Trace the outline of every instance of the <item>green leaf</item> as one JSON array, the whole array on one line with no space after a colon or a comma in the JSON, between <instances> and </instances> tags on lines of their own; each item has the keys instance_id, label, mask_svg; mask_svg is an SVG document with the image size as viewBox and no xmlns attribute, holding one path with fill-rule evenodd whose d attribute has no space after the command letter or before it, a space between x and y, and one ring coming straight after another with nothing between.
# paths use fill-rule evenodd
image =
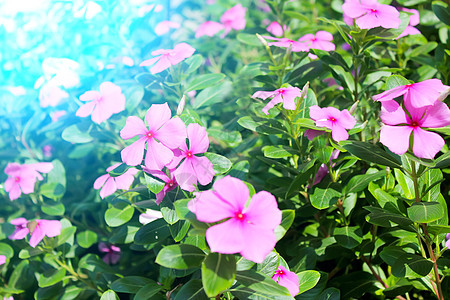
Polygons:
<instances>
[{"instance_id":1,"label":"green leaf","mask_svg":"<svg viewBox=\"0 0 450 300\"><path fill-rule=\"evenodd\" d=\"M200 267L206 255L202 250L194 246L186 244L177 244L164 247L159 252L156 258L156 263L168 268L183 270L198 267Z\"/></svg>"},{"instance_id":2,"label":"green leaf","mask_svg":"<svg viewBox=\"0 0 450 300\"><path fill-rule=\"evenodd\" d=\"M208 297L215 297L223 291L231 287L235 278L236 274L236 264L235 257L231 255L216 253L210 253L206 258L202 264L201 268L202 276L202 281L205 292Z\"/></svg>"},{"instance_id":3,"label":"green leaf","mask_svg":"<svg viewBox=\"0 0 450 300\"><path fill-rule=\"evenodd\" d=\"M283 158L292 156L292 154L296 152L292 148L285 146L263 146L262 150L265 156L269 158Z\"/></svg>"},{"instance_id":4,"label":"green leaf","mask_svg":"<svg viewBox=\"0 0 450 300\"><path fill-rule=\"evenodd\" d=\"M122 226L114 230L111 235L109 239L109 242L113 244L128 244L133 242L136 233L140 228L141 227L125 225L127 226Z\"/></svg>"},{"instance_id":5,"label":"green leaf","mask_svg":"<svg viewBox=\"0 0 450 300\"><path fill-rule=\"evenodd\" d=\"M225 173L230 169L232 165L231 161L227 158L221 155L214 153L210 152L207 152L203 154L206 157L210 160L213 165L213 168L215 175L220 175Z\"/></svg>"},{"instance_id":6,"label":"green leaf","mask_svg":"<svg viewBox=\"0 0 450 300\"><path fill-rule=\"evenodd\" d=\"M414 188L412 179L406 176L405 175L401 170L394 170L394 171L396 179L400 186L404 196L405 197L409 199L413 199L414 197Z\"/></svg>"},{"instance_id":7,"label":"green leaf","mask_svg":"<svg viewBox=\"0 0 450 300\"><path fill-rule=\"evenodd\" d=\"M38 282L39 287L46 287L51 286L61 281L64 277L66 273L66 270L62 268L58 269L50 269L46 271L42 274L40 276Z\"/></svg>"},{"instance_id":8,"label":"green leaf","mask_svg":"<svg viewBox=\"0 0 450 300\"><path fill-rule=\"evenodd\" d=\"M275 252L270 252L266 257L262 263L257 264L257 272L261 273L267 276L272 277L276 271L280 263L281 259L279 254Z\"/></svg>"},{"instance_id":9,"label":"green leaf","mask_svg":"<svg viewBox=\"0 0 450 300\"><path fill-rule=\"evenodd\" d=\"M144 88L143 87L139 85L134 85L136 86L131 87L125 91L126 101L125 107L128 112L132 112L134 109L138 107L144 96L145 92ZM146 86L151 83L151 82L144 85ZM154 78L154 76L152 81L153 83Z\"/></svg>"},{"instance_id":10,"label":"green leaf","mask_svg":"<svg viewBox=\"0 0 450 300\"><path fill-rule=\"evenodd\" d=\"M147 186L152 193L157 194L161 191L162 191L165 185L166 184L162 181L151 176L144 172L144 176L146 181Z\"/></svg>"},{"instance_id":11,"label":"green leaf","mask_svg":"<svg viewBox=\"0 0 450 300\"><path fill-rule=\"evenodd\" d=\"M317 259L317 255L314 249L314 248L309 247L305 247L303 248L302 248L298 251L296 251L296 257L292 259L289 263L289 265L293 265L295 267L290 268L290 270L296 273L300 272L305 270L314 269Z\"/></svg>"},{"instance_id":12,"label":"green leaf","mask_svg":"<svg viewBox=\"0 0 450 300\"><path fill-rule=\"evenodd\" d=\"M72 143L88 143L92 141L93 141L93 137L90 136L88 132L84 130L85 128L81 129L79 126L75 124L68 127L62 132L62 138L66 141Z\"/></svg>"},{"instance_id":13,"label":"green leaf","mask_svg":"<svg viewBox=\"0 0 450 300\"><path fill-rule=\"evenodd\" d=\"M333 234L337 242L337 243L346 248L351 249L357 246L361 243L363 239L362 237L363 235L360 227L354 226L356 227L351 227L348 226L344 227L338 227L334 229L334 234Z\"/></svg>"},{"instance_id":14,"label":"green leaf","mask_svg":"<svg viewBox=\"0 0 450 300\"><path fill-rule=\"evenodd\" d=\"M228 95L232 88L232 84L230 80L225 80L224 82L218 85L206 88L197 95L194 102L193 107L197 109L204 106L208 106L215 103L220 102Z\"/></svg>"},{"instance_id":15,"label":"green leaf","mask_svg":"<svg viewBox=\"0 0 450 300\"><path fill-rule=\"evenodd\" d=\"M407 208L407 212L410 219L418 223L428 223L439 219L444 216L444 210L439 202L415 202L411 207Z\"/></svg>"},{"instance_id":16,"label":"green leaf","mask_svg":"<svg viewBox=\"0 0 450 300\"><path fill-rule=\"evenodd\" d=\"M158 242L164 239L170 235L170 231L168 225L164 219L158 219L145 225L138 230L135 236L134 242L139 245L149 244Z\"/></svg>"},{"instance_id":17,"label":"green leaf","mask_svg":"<svg viewBox=\"0 0 450 300\"><path fill-rule=\"evenodd\" d=\"M156 285L158 284L154 281L150 279L144 277L136 276L129 276L121 278L120 278L116 280L110 285L111 289L115 291L115 292L126 293L137 293L140 289L149 284L153 284Z\"/></svg>"},{"instance_id":18,"label":"green leaf","mask_svg":"<svg viewBox=\"0 0 450 300\"><path fill-rule=\"evenodd\" d=\"M446 225L428 225L427 227L427 231L432 234L435 235L450 233L450 226Z\"/></svg>"},{"instance_id":19,"label":"green leaf","mask_svg":"<svg viewBox=\"0 0 450 300\"><path fill-rule=\"evenodd\" d=\"M369 183L377 180L387 175L386 171L380 171L375 173L369 174L359 175L352 177L345 187L344 189L344 193L347 194L360 192L364 190L368 185Z\"/></svg>"},{"instance_id":20,"label":"green leaf","mask_svg":"<svg viewBox=\"0 0 450 300\"><path fill-rule=\"evenodd\" d=\"M181 220L176 223L172 225L169 226L170 232L175 242L179 242L184 238L188 231L190 227L191 223L187 220Z\"/></svg>"},{"instance_id":21,"label":"green leaf","mask_svg":"<svg viewBox=\"0 0 450 300\"><path fill-rule=\"evenodd\" d=\"M325 209L336 203L338 199L341 195L341 193L335 190L330 187L325 188L327 189L317 188L315 189L313 194L310 197L310 199L312 206L318 209Z\"/></svg>"},{"instance_id":22,"label":"green leaf","mask_svg":"<svg viewBox=\"0 0 450 300\"><path fill-rule=\"evenodd\" d=\"M353 155L365 161L374 163L395 168L401 168L401 165L398 160L397 160L385 151L377 146L368 143L357 141L349 141L350 143L343 146L345 149Z\"/></svg>"},{"instance_id":23,"label":"green leaf","mask_svg":"<svg viewBox=\"0 0 450 300\"><path fill-rule=\"evenodd\" d=\"M390 75L386 81L385 86L385 90L389 90L399 86L410 84L410 82L405 78L399 75Z\"/></svg>"},{"instance_id":24,"label":"green leaf","mask_svg":"<svg viewBox=\"0 0 450 300\"><path fill-rule=\"evenodd\" d=\"M194 55L184 61L188 66L187 70L184 72L187 74L189 74L193 72L199 68L200 66L204 65L204 59L201 54L198 54Z\"/></svg>"},{"instance_id":25,"label":"green leaf","mask_svg":"<svg viewBox=\"0 0 450 300\"><path fill-rule=\"evenodd\" d=\"M428 275L433 267L433 263L431 261L424 258L418 255L406 252L400 247L394 246L387 246L381 251L380 256L384 261L392 267L392 274L397 277L411 277L420 278Z\"/></svg>"},{"instance_id":26,"label":"green leaf","mask_svg":"<svg viewBox=\"0 0 450 300\"><path fill-rule=\"evenodd\" d=\"M299 279L299 286L300 290L299 294L301 294L313 288L319 282L320 278L321 277L319 272L311 270L307 270L299 273L297 275Z\"/></svg>"},{"instance_id":27,"label":"green leaf","mask_svg":"<svg viewBox=\"0 0 450 300\"><path fill-rule=\"evenodd\" d=\"M92 246L93 244L97 243L97 233L94 232L90 230L86 230L86 231L81 232L76 235L76 238L79 245L84 248L88 248Z\"/></svg>"},{"instance_id":28,"label":"green leaf","mask_svg":"<svg viewBox=\"0 0 450 300\"><path fill-rule=\"evenodd\" d=\"M441 21L447 25L450 26L450 8L447 4L442 1L433 1L432 5L432 9L435 14L439 19Z\"/></svg>"},{"instance_id":29,"label":"green leaf","mask_svg":"<svg viewBox=\"0 0 450 300\"><path fill-rule=\"evenodd\" d=\"M295 211L293 210L282 210L282 220L279 226L276 227L274 231L277 238L277 241L281 239L285 234L292 224L294 220L295 216Z\"/></svg>"},{"instance_id":30,"label":"green leaf","mask_svg":"<svg viewBox=\"0 0 450 300\"><path fill-rule=\"evenodd\" d=\"M175 299L173 300L207 300L211 298L207 297L204 291L203 286L201 280L197 279L191 279L184 285L181 288L176 295Z\"/></svg>"},{"instance_id":31,"label":"green leaf","mask_svg":"<svg viewBox=\"0 0 450 300\"><path fill-rule=\"evenodd\" d=\"M442 155L435 160L436 165L435 166L434 168L438 168L441 169L446 168L450 166L450 151L449 151Z\"/></svg>"},{"instance_id":32,"label":"green leaf","mask_svg":"<svg viewBox=\"0 0 450 300\"><path fill-rule=\"evenodd\" d=\"M123 202L120 202L106 210L105 215L105 220L109 227L117 227L126 223L131 219L134 213L134 207Z\"/></svg>"},{"instance_id":33,"label":"green leaf","mask_svg":"<svg viewBox=\"0 0 450 300\"><path fill-rule=\"evenodd\" d=\"M101 300L120 300L120 299L116 293L112 290L107 290L107 291L103 293L100 299Z\"/></svg>"},{"instance_id":34,"label":"green leaf","mask_svg":"<svg viewBox=\"0 0 450 300\"><path fill-rule=\"evenodd\" d=\"M187 92L195 90L199 90L212 86L220 81L226 77L224 74L220 73L214 73L210 74L205 74L196 76L189 84L186 89L186 93Z\"/></svg>"},{"instance_id":35,"label":"green leaf","mask_svg":"<svg viewBox=\"0 0 450 300\"><path fill-rule=\"evenodd\" d=\"M34 256L39 255L43 253L43 251L37 248L33 248L29 247L30 248L27 248L20 250L19 255L18 255L20 259L27 259Z\"/></svg>"},{"instance_id":36,"label":"green leaf","mask_svg":"<svg viewBox=\"0 0 450 300\"><path fill-rule=\"evenodd\" d=\"M384 227L393 227L392 222L399 225L404 226L408 226L413 224L413 221L399 213L394 213L381 208L370 206L366 206L363 208L371 212L366 216L366 220L371 223L377 225Z\"/></svg>"},{"instance_id":37,"label":"green leaf","mask_svg":"<svg viewBox=\"0 0 450 300\"><path fill-rule=\"evenodd\" d=\"M5 243L0 243L0 255L3 255L7 257L8 258L12 258L14 256L14 252L13 248L9 245Z\"/></svg>"},{"instance_id":38,"label":"green leaf","mask_svg":"<svg viewBox=\"0 0 450 300\"><path fill-rule=\"evenodd\" d=\"M136 294L134 298L134 300L144 300L151 299L151 297L155 295L160 291L164 288L163 287L155 282L153 282L147 284L140 289L139 290Z\"/></svg>"},{"instance_id":39,"label":"green leaf","mask_svg":"<svg viewBox=\"0 0 450 300\"><path fill-rule=\"evenodd\" d=\"M240 33L238 33L236 39L242 43L252 46L262 46L262 44L261 42L255 34Z\"/></svg>"},{"instance_id":40,"label":"green leaf","mask_svg":"<svg viewBox=\"0 0 450 300\"><path fill-rule=\"evenodd\" d=\"M339 300L341 299L340 292L338 289L334 288L327 288L318 296L317 300Z\"/></svg>"},{"instance_id":41,"label":"green leaf","mask_svg":"<svg viewBox=\"0 0 450 300\"><path fill-rule=\"evenodd\" d=\"M236 275L236 280L241 284L246 287L255 291L261 292L261 293L273 296L289 296L290 294L288 290L285 287L281 286L270 277L258 272L251 270L244 271L238 271Z\"/></svg>"},{"instance_id":42,"label":"green leaf","mask_svg":"<svg viewBox=\"0 0 450 300\"><path fill-rule=\"evenodd\" d=\"M43 212L48 215L55 216L60 216L64 215L65 209L64 205L61 203L57 203L52 205L48 204L43 204L41 207L42 212ZM62 185L57 185L60 186Z\"/></svg>"}]
</instances>

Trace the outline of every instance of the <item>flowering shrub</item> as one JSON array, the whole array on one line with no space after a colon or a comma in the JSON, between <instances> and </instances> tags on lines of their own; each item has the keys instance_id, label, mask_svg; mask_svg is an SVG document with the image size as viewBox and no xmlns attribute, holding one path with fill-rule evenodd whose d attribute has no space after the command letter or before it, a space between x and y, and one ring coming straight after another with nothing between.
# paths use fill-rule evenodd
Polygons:
<instances>
[{"instance_id":1,"label":"flowering shrub","mask_svg":"<svg viewBox=\"0 0 450 300\"><path fill-rule=\"evenodd\" d=\"M2 24L2 100L0 104L0 177L0 298L9 299L440 299L450 296L449 264L450 230L448 215L450 159L448 142L450 114L446 98L450 91L449 5L447 1L365 0L303 1L271 0L109 1L38 1L18 7L11 0L0 4Z\"/></svg>"}]
</instances>

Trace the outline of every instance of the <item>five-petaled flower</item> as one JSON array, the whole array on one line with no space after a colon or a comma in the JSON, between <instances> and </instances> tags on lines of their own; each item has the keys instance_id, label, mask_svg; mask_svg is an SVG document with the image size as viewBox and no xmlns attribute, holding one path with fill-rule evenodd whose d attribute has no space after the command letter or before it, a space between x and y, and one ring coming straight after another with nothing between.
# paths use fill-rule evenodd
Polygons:
<instances>
[{"instance_id":1,"label":"five-petaled flower","mask_svg":"<svg viewBox=\"0 0 450 300\"><path fill-rule=\"evenodd\" d=\"M186 129L185 125L181 119L177 117L171 118L171 112L167 102L163 104L153 104L148 110L145 118L147 122L148 128L141 119L135 116L128 117L125 126L120 132L120 136L124 139L130 139L138 135L139 139L121 151L122 161L131 166L135 166L140 165L144 156L145 145L147 144L147 152L145 156L145 165L148 169L155 170L161 170L163 167L171 162L174 156L172 149L176 149L185 141L186 135Z\"/></svg>"},{"instance_id":2,"label":"five-petaled flower","mask_svg":"<svg viewBox=\"0 0 450 300\"><path fill-rule=\"evenodd\" d=\"M17 218L10 221L11 224L15 226L15 230L8 238L12 240L20 240L24 238L28 235L29 231L28 227L27 226L28 222L25 218L21 217L19 218Z\"/></svg>"},{"instance_id":3,"label":"five-petaled flower","mask_svg":"<svg viewBox=\"0 0 450 300\"><path fill-rule=\"evenodd\" d=\"M178 186L178 184L173 173L174 170L170 170L170 174L169 176L165 174L165 173L159 170L150 170L144 167L143 170L149 174L160 179L164 181L165 184L163 188L160 192L156 194L156 203L159 205L165 197L166 193L174 189Z\"/></svg>"},{"instance_id":4,"label":"five-petaled flower","mask_svg":"<svg viewBox=\"0 0 450 300\"><path fill-rule=\"evenodd\" d=\"M295 110L296 106L295 102L295 98L301 96L301 90L296 87L288 87L286 88L281 88L274 91L258 91L253 94L251 98L259 98L264 100L270 97L274 97L269 102L262 110L267 116L270 113L267 111L282 101L284 109Z\"/></svg>"},{"instance_id":5,"label":"five-petaled flower","mask_svg":"<svg viewBox=\"0 0 450 300\"><path fill-rule=\"evenodd\" d=\"M128 190L133 182L134 180L134 175L138 174L138 169L131 168L119 176L113 177L108 174L105 174L97 178L94 183L94 189L98 189L102 188L100 192L101 198L104 198L114 193L118 189ZM113 170L118 167L122 163L118 163L107 168L106 171L109 172Z\"/></svg>"},{"instance_id":6,"label":"five-petaled flower","mask_svg":"<svg viewBox=\"0 0 450 300\"><path fill-rule=\"evenodd\" d=\"M447 105L439 101L435 101L434 105L420 108L415 108L405 101L405 105L408 115L397 102L393 101L389 103L391 110L387 110L383 105L381 111L381 119L385 125L381 126L380 137L380 142L386 146L393 152L400 155L408 151L410 144L411 134L413 138L412 147L413 153L418 157L432 159L441 150L445 143L443 138L436 133L424 130L423 127L432 128L444 127L450 125L450 111Z\"/></svg>"},{"instance_id":7,"label":"five-petaled flower","mask_svg":"<svg viewBox=\"0 0 450 300\"><path fill-rule=\"evenodd\" d=\"M332 130L332 138L338 142L343 140L347 140L349 136L346 129L351 129L356 125L356 120L351 115L347 109L340 111L336 108L332 107L321 108L316 105L310 107L310 116L315 122L316 126L321 127L325 127Z\"/></svg>"},{"instance_id":8,"label":"five-petaled flower","mask_svg":"<svg viewBox=\"0 0 450 300\"><path fill-rule=\"evenodd\" d=\"M193 47L186 43L181 43L176 45L173 49L162 49L156 50L151 53L152 56L158 56L144 61L139 66L149 66L154 65L150 68L150 72L153 74L159 73L168 68L172 65L175 65L194 54L195 50Z\"/></svg>"},{"instance_id":9,"label":"five-petaled flower","mask_svg":"<svg viewBox=\"0 0 450 300\"><path fill-rule=\"evenodd\" d=\"M276 281L280 286L286 287L289 291L292 297L295 297L299 292L299 279L295 272L290 271L284 267L280 265L279 265L275 273L272 277L272 279Z\"/></svg>"},{"instance_id":10,"label":"five-petaled flower","mask_svg":"<svg viewBox=\"0 0 450 300\"><path fill-rule=\"evenodd\" d=\"M334 51L336 47L335 46L331 41L333 40L333 35L330 33L326 31L319 31L315 34L317 35L311 34L307 34L303 36L299 39L299 42L304 43L306 44L309 49L315 49L327 51ZM312 54L309 56L314 59L318 57Z\"/></svg>"},{"instance_id":11,"label":"five-petaled flower","mask_svg":"<svg viewBox=\"0 0 450 300\"><path fill-rule=\"evenodd\" d=\"M5 183L5 191L9 193L10 200L14 200L20 197L21 193L28 194L33 193L36 180L43 180L42 176L39 172L43 173L47 173L51 171L53 167L52 163L41 163L25 164L21 165L17 163L9 163L5 169L5 173L9 176Z\"/></svg>"},{"instance_id":12,"label":"five-petaled flower","mask_svg":"<svg viewBox=\"0 0 450 300\"><path fill-rule=\"evenodd\" d=\"M120 255L121 249L118 247L113 245L109 245L103 242L100 242L98 246L100 252L106 253L107 254L103 257L103 261L107 264L115 264L119 261L121 254Z\"/></svg>"},{"instance_id":13,"label":"five-petaled flower","mask_svg":"<svg viewBox=\"0 0 450 300\"><path fill-rule=\"evenodd\" d=\"M288 48L291 47L291 51L294 52L305 52L309 51L310 48L309 48L307 43L302 42L286 38L279 38L268 36L263 36L263 38L270 40L275 40L275 42L269 42L268 45L271 46L275 46L284 48Z\"/></svg>"},{"instance_id":14,"label":"five-petaled flower","mask_svg":"<svg viewBox=\"0 0 450 300\"><path fill-rule=\"evenodd\" d=\"M224 35L228 34L232 29L237 30L241 30L245 28L246 24L245 13L246 15L246 8L245 8L240 4L238 4L229 9L221 16L220 21L223 25L225 29Z\"/></svg>"},{"instance_id":15,"label":"five-petaled flower","mask_svg":"<svg viewBox=\"0 0 450 300\"><path fill-rule=\"evenodd\" d=\"M224 29L224 25L220 23L212 21L206 21L200 25L195 34L195 38L198 38L205 35L211 37L218 33L220 31Z\"/></svg>"},{"instance_id":16,"label":"five-petaled flower","mask_svg":"<svg viewBox=\"0 0 450 300\"><path fill-rule=\"evenodd\" d=\"M123 95L120 87L111 82L103 82L100 86L100 91L87 91L78 98L82 101L91 101L81 106L77 111L76 115L80 117L86 117L90 115L93 122L99 124L105 121L110 118L113 114L117 114L125 109L125 96Z\"/></svg>"},{"instance_id":17,"label":"five-petaled flower","mask_svg":"<svg viewBox=\"0 0 450 300\"><path fill-rule=\"evenodd\" d=\"M388 5L378 3L376 0L346 0L342 6L343 14L350 18L356 19L356 24L362 29L369 29L381 26L381 27L386 28L398 28L401 22L398 11L395 7Z\"/></svg>"},{"instance_id":18,"label":"five-petaled flower","mask_svg":"<svg viewBox=\"0 0 450 300\"><path fill-rule=\"evenodd\" d=\"M195 213L198 220L202 222L212 223L221 221L226 219L226 221L209 227L206 231L206 239L212 252L228 254L239 253L245 258L257 263L261 263L264 259L273 249L277 240L274 231L277 226L281 224L282 214L278 207L277 202L274 196L268 192L261 191L253 195L247 207L246 205L249 198L249 190L245 183L236 178L227 176L216 181L213 186L213 190L206 191L197 193L195 199L188 203L188 208Z\"/></svg>"}]
</instances>

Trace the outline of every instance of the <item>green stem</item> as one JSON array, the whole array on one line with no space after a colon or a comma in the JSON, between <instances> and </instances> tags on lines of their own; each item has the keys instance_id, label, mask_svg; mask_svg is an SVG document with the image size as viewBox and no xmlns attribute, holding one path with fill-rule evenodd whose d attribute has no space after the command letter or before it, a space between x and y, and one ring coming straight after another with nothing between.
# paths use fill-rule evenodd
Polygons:
<instances>
[{"instance_id":1,"label":"green stem","mask_svg":"<svg viewBox=\"0 0 450 300\"><path fill-rule=\"evenodd\" d=\"M103 291L90 282L83 279L79 274L74 271L72 267L59 260L58 258L54 258L54 261L63 268L67 271L73 276L77 279L82 282L89 287L99 292L99 293L103 293Z\"/></svg>"}]
</instances>

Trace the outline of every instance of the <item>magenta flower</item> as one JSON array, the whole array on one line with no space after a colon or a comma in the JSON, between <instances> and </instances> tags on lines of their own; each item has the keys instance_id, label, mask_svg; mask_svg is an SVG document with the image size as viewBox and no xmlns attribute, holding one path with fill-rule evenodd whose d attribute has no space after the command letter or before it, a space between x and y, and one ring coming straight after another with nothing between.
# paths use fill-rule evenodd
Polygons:
<instances>
[{"instance_id":1,"label":"magenta flower","mask_svg":"<svg viewBox=\"0 0 450 300\"><path fill-rule=\"evenodd\" d=\"M224 26L225 27L225 31L224 35L228 34L232 29L237 30L241 30L245 28L246 24L245 14L247 9L241 6L243 5L239 4L236 5L229 9L221 16L220 21Z\"/></svg>"},{"instance_id":2,"label":"magenta flower","mask_svg":"<svg viewBox=\"0 0 450 300\"><path fill-rule=\"evenodd\" d=\"M190 123L187 128L187 137L189 141L189 148L184 140L182 144L176 152L176 156L173 161L168 167L170 169L176 169L173 174L179 186L184 190L191 192L195 190L195 184L199 183L202 185L207 185L212 181L214 174L213 165L207 157L203 156L197 156L194 154L201 154L207 151L209 144L208 136L205 128L195 123ZM184 159L178 167L176 167L182 159Z\"/></svg>"},{"instance_id":3,"label":"magenta flower","mask_svg":"<svg viewBox=\"0 0 450 300\"><path fill-rule=\"evenodd\" d=\"M380 26L384 28L399 28L401 21L399 17L399 13L395 7L379 3L375 0L346 0L342 7L343 13L347 16L351 18L356 19L356 24L362 29L368 29L378 27Z\"/></svg>"},{"instance_id":4,"label":"magenta flower","mask_svg":"<svg viewBox=\"0 0 450 300\"><path fill-rule=\"evenodd\" d=\"M332 130L332 138L337 142L348 139L348 134L346 129L351 129L356 125L356 120L351 115L347 109L340 111L333 107L320 108L319 106L315 105L310 107L310 116L315 122L316 126L321 127L325 127Z\"/></svg>"},{"instance_id":5,"label":"magenta flower","mask_svg":"<svg viewBox=\"0 0 450 300\"><path fill-rule=\"evenodd\" d=\"M11 224L15 226L15 230L8 238L12 240L19 240L24 238L28 235L29 231L28 226L27 228L28 221L24 218L20 217L22 218L17 218L10 221Z\"/></svg>"},{"instance_id":6,"label":"magenta flower","mask_svg":"<svg viewBox=\"0 0 450 300\"><path fill-rule=\"evenodd\" d=\"M400 10L411 13L410 18L409 24L405 29L396 39L409 35L413 35L420 34L422 33L416 28L414 26L418 25L420 21L420 15L418 10L405 8L400 8Z\"/></svg>"},{"instance_id":7,"label":"magenta flower","mask_svg":"<svg viewBox=\"0 0 450 300\"><path fill-rule=\"evenodd\" d=\"M121 151L122 161L131 166L135 166L140 165L144 156L145 145L147 144L147 152L145 156L145 164L148 169L155 170L161 170L163 167L171 162L174 156L172 149L176 149L185 141L186 135L186 129L185 125L181 119L177 117L171 118L171 112L167 102L163 104L153 104L147 112L146 117L148 128L141 119L135 116L128 117L125 125L119 135L124 139L130 139L138 135L139 139Z\"/></svg>"},{"instance_id":8,"label":"magenta flower","mask_svg":"<svg viewBox=\"0 0 450 300\"><path fill-rule=\"evenodd\" d=\"M286 88L281 88L274 91L258 91L253 94L251 98L259 98L264 100L270 97L274 97L269 102L262 110L268 116L268 111L277 104L283 102L283 108L290 110L295 110L296 106L295 102L295 98L301 96L301 90L296 87L288 87Z\"/></svg>"},{"instance_id":9,"label":"magenta flower","mask_svg":"<svg viewBox=\"0 0 450 300\"><path fill-rule=\"evenodd\" d=\"M447 247L445 248L450 249L450 233L447 233L446 237L446 241L444 247Z\"/></svg>"},{"instance_id":10,"label":"magenta flower","mask_svg":"<svg viewBox=\"0 0 450 300\"><path fill-rule=\"evenodd\" d=\"M405 102L405 106L409 114L409 116L397 102L391 101L390 106L396 108L388 111L383 105L381 111L381 119L384 124L381 128L380 137L380 142L386 146L394 153L401 155L409 150L411 134L413 138L412 147L413 153L418 157L432 159L441 150L445 143L443 138L436 133L427 131L421 128L435 128L444 127L450 125L450 111L447 105L437 100L432 106L417 108L410 106L408 102Z\"/></svg>"},{"instance_id":11,"label":"magenta flower","mask_svg":"<svg viewBox=\"0 0 450 300\"><path fill-rule=\"evenodd\" d=\"M180 28L180 24L176 22L166 20L159 23L155 26L154 31L156 34L156 35L160 36L165 34L169 32L171 28L175 29Z\"/></svg>"},{"instance_id":12,"label":"magenta flower","mask_svg":"<svg viewBox=\"0 0 450 300\"><path fill-rule=\"evenodd\" d=\"M0 255L0 265L2 265L6 263L6 259L7 259L5 255Z\"/></svg>"},{"instance_id":13,"label":"magenta flower","mask_svg":"<svg viewBox=\"0 0 450 300\"><path fill-rule=\"evenodd\" d=\"M419 108L432 105L436 102L441 93L445 93L450 87L442 84L441 80L437 79L429 79L424 81L416 83L399 86L376 95L372 97L373 100L382 102L390 101L400 96L404 95L404 101L410 105L414 108ZM389 111L392 111L386 106Z\"/></svg>"},{"instance_id":14,"label":"magenta flower","mask_svg":"<svg viewBox=\"0 0 450 300\"><path fill-rule=\"evenodd\" d=\"M275 22L270 23L266 29L267 31L275 36L282 36L284 32L287 28L286 29L286 25L282 27L278 22L274 21Z\"/></svg>"},{"instance_id":15,"label":"magenta flower","mask_svg":"<svg viewBox=\"0 0 450 300\"><path fill-rule=\"evenodd\" d=\"M113 177L108 174L105 174L97 178L94 183L94 189L98 190L98 189L102 188L100 192L101 198L104 198L114 193L118 189L128 190L133 182L134 180L134 175L138 174L138 169L131 168L119 176ZM106 171L109 172L113 170L118 167L122 163L118 163L107 168Z\"/></svg>"},{"instance_id":16,"label":"magenta flower","mask_svg":"<svg viewBox=\"0 0 450 300\"><path fill-rule=\"evenodd\" d=\"M306 43L308 48L313 49L317 49L327 51L334 51L336 47L335 46L331 41L333 40L333 37L331 33L324 31L319 31L315 34L317 35L311 34L307 34L303 36L299 39L299 42L304 43Z\"/></svg>"},{"instance_id":17,"label":"magenta flower","mask_svg":"<svg viewBox=\"0 0 450 300\"><path fill-rule=\"evenodd\" d=\"M42 175L38 172L44 173L48 173L53 169L53 165L50 163L43 163L25 164L21 165L17 163L9 163L5 169L5 173L9 176L5 182L5 191L9 193L10 200L14 200L20 197L21 193L28 194L33 193L36 179L43 180Z\"/></svg>"},{"instance_id":18,"label":"magenta flower","mask_svg":"<svg viewBox=\"0 0 450 300\"><path fill-rule=\"evenodd\" d=\"M245 258L260 264L264 259L273 249L277 241L274 230L281 222L282 216L281 212L278 208L277 201L273 195L265 191L258 192L251 198L250 203L246 207L249 197L249 190L245 183L236 178L227 176L216 181L213 186L213 190L206 191L197 193L195 199L189 203L189 209L195 213L198 220L202 222L211 223L217 222L227 219L226 221L208 228L206 231L206 239L212 252L228 254L239 253Z\"/></svg>"},{"instance_id":19,"label":"magenta flower","mask_svg":"<svg viewBox=\"0 0 450 300\"><path fill-rule=\"evenodd\" d=\"M165 185L161 191L156 195L156 203L159 205L165 197L166 193L174 189L178 186L178 184L173 173L171 169L170 173L170 177L168 176L163 172L159 170L150 170L144 167L143 170L148 173L164 181Z\"/></svg>"},{"instance_id":20,"label":"magenta flower","mask_svg":"<svg viewBox=\"0 0 450 300\"><path fill-rule=\"evenodd\" d=\"M112 245L107 245L106 243L100 242L98 246L100 252L106 253L107 254L103 257L103 261L107 264L116 264L119 260L121 255L120 253L121 251L119 247Z\"/></svg>"},{"instance_id":21,"label":"magenta flower","mask_svg":"<svg viewBox=\"0 0 450 300\"><path fill-rule=\"evenodd\" d=\"M206 21L200 25L195 34L195 38L198 38L205 35L211 37L218 33L220 31L224 29L226 27L220 23L212 21Z\"/></svg>"},{"instance_id":22,"label":"magenta flower","mask_svg":"<svg viewBox=\"0 0 450 300\"><path fill-rule=\"evenodd\" d=\"M111 82L103 82L100 86L100 92L96 91L87 91L78 98L82 101L90 101L80 107L76 113L76 116L82 117L86 117L90 115L93 122L99 124L105 121L110 118L114 114L119 113L125 109L125 96L123 95L120 87Z\"/></svg>"},{"instance_id":23,"label":"magenta flower","mask_svg":"<svg viewBox=\"0 0 450 300\"><path fill-rule=\"evenodd\" d=\"M299 279L295 272L290 271L288 270L284 267L280 265L279 265L277 270L275 273L272 277L272 279L276 281L280 286L286 287L289 291L292 297L295 297L299 292Z\"/></svg>"},{"instance_id":24,"label":"magenta flower","mask_svg":"<svg viewBox=\"0 0 450 300\"><path fill-rule=\"evenodd\" d=\"M309 49L308 44L297 41L286 38L278 38L267 36L263 36L265 39L274 40L277 42L269 42L268 45L271 46L275 46L284 48L288 48L292 46L292 52L305 52L309 51Z\"/></svg>"},{"instance_id":25,"label":"magenta flower","mask_svg":"<svg viewBox=\"0 0 450 300\"><path fill-rule=\"evenodd\" d=\"M55 237L61 234L61 225L60 221L56 220L45 220L41 219L41 220L38 219L30 222L31 226L31 237L29 243L31 247L35 248L38 243L45 237L43 236L51 237Z\"/></svg>"},{"instance_id":26,"label":"magenta flower","mask_svg":"<svg viewBox=\"0 0 450 300\"><path fill-rule=\"evenodd\" d=\"M158 56L144 61L139 66L149 66L154 65L150 68L150 72L153 74L159 73L168 68L172 65L176 65L185 59L191 56L195 51L195 49L186 43L181 43L176 45L173 49L162 49L156 50L151 53L152 56Z\"/></svg>"}]
</instances>

